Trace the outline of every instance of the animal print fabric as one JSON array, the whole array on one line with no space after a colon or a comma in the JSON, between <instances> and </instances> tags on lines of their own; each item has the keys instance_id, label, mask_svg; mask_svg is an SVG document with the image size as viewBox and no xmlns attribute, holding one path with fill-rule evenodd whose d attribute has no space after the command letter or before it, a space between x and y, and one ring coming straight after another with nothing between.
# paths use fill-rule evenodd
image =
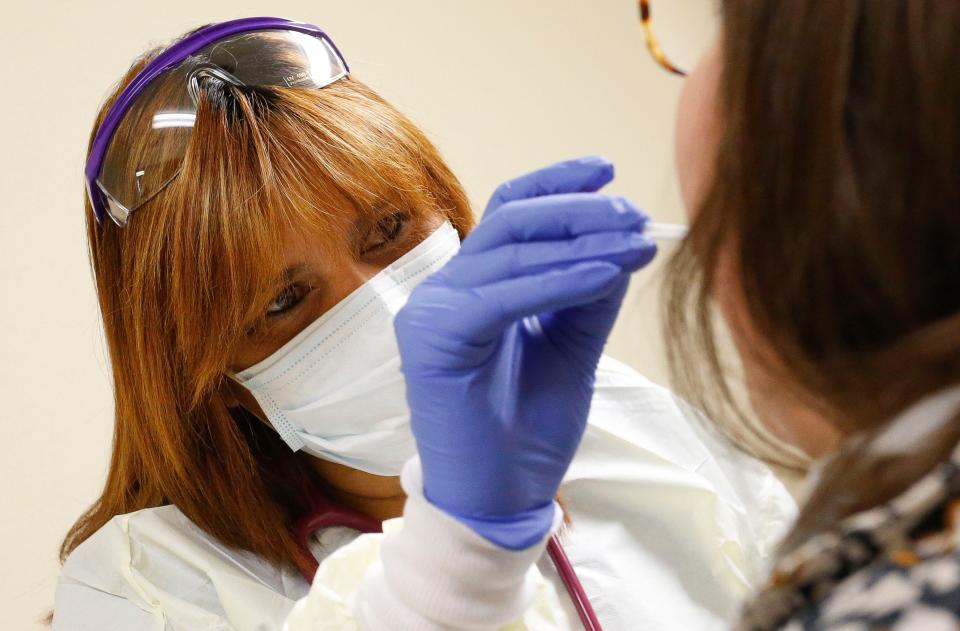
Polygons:
<instances>
[{"instance_id":1,"label":"animal print fabric","mask_svg":"<svg viewBox=\"0 0 960 631\"><path fill-rule=\"evenodd\" d=\"M737 628L741 631L875 631L960 631L960 493L960 450L958 446L949 459L888 504L848 517L838 528L815 537L778 561L766 587L744 608Z\"/></svg>"}]
</instances>

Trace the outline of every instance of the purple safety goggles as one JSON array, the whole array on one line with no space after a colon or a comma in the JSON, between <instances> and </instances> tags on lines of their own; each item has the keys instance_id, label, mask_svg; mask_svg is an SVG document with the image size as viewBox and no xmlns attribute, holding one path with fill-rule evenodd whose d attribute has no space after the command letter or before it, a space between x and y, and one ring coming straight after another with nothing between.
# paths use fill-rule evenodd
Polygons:
<instances>
[{"instance_id":1,"label":"purple safety goggles","mask_svg":"<svg viewBox=\"0 0 960 631\"><path fill-rule=\"evenodd\" d=\"M202 28L169 47L144 67L112 104L94 138L85 168L86 189L97 221L102 222L105 213L120 227L125 226L131 214L174 180L179 173L192 135L202 81L211 78L231 85L252 88L282 87L316 89L326 86L348 75L349 67L332 40L318 27L281 18L255 17L230 21Z\"/></svg>"}]
</instances>

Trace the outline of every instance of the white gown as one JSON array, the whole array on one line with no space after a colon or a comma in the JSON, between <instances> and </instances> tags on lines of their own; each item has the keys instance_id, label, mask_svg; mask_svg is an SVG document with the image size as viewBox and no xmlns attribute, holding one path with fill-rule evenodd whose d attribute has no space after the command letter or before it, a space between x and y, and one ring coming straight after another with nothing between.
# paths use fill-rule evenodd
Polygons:
<instances>
[{"instance_id":1,"label":"white gown","mask_svg":"<svg viewBox=\"0 0 960 631\"><path fill-rule=\"evenodd\" d=\"M721 628L763 574L774 545L795 514L795 506L785 489L765 466L741 456L700 429L667 390L653 384L621 363L605 357L598 371L596 389L586 435L560 490L573 524L564 536L564 545L605 631ZM149 630L154 631L280 631L296 601L306 596L310 586L295 570L277 568L248 553L235 551L213 540L171 505L115 517L76 549L65 562L56 590L53 631ZM354 538L345 528L319 533L312 549L319 558ZM576 622L576 614L546 554L537 565L554 586L569 620Z\"/></svg>"}]
</instances>

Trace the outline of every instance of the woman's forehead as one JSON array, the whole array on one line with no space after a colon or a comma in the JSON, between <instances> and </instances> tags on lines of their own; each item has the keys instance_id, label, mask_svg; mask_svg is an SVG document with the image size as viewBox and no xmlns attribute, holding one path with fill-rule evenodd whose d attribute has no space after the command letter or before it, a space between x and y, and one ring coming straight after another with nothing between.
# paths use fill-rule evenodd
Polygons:
<instances>
[{"instance_id":1,"label":"woman's forehead","mask_svg":"<svg viewBox=\"0 0 960 631\"><path fill-rule=\"evenodd\" d=\"M358 213L352 205L344 204L338 213L319 211L301 221L294 218L280 226L280 256L283 269L301 262L309 261L315 263L324 259L345 257L353 253L353 246L357 234L362 231L368 213Z\"/></svg>"},{"instance_id":2,"label":"woman's forehead","mask_svg":"<svg viewBox=\"0 0 960 631\"><path fill-rule=\"evenodd\" d=\"M420 209L399 209L387 202L361 208L345 199L341 204L337 204L335 212L318 209L300 222L294 218L280 226L280 266L281 274L288 275L291 268L309 268L313 271L319 271L343 261L359 259L364 241L385 220L401 212L407 219L415 221L431 214ZM438 217L441 211L433 211Z\"/></svg>"}]
</instances>

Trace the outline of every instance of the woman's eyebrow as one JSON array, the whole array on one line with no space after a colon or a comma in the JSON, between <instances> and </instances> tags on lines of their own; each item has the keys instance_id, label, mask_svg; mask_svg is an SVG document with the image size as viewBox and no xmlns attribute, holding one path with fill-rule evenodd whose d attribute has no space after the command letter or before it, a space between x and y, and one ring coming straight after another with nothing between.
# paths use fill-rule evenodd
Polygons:
<instances>
[{"instance_id":1,"label":"woman's eyebrow","mask_svg":"<svg viewBox=\"0 0 960 631\"><path fill-rule=\"evenodd\" d=\"M270 281L269 292L278 292L283 290L299 278L302 278L309 270L308 264L304 263L295 263L285 267L281 272Z\"/></svg>"},{"instance_id":2,"label":"woman's eyebrow","mask_svg":"<svg viewBox=\"0 0 960 631\"><path fill-rule=\"evenodd\" d=\"M296 263L285 268L281 275L281 281L287 281L292 280L304 274L309 270L309 266L305 263Z\"/></svg>"},{"instance_id":3,"label":"woman's eyebrow","mask_svg":"<svg viewBox=\"0 0 960 631\"><path fill-rule=\"evenodd\" d=\"M299 262L287 266L276 280L276 290L278 291L288 286L297 282L308 285L314 290L324 288L327 284L327 280L321 271L317 270L315 266L305 262Z\"/></svg>"}]
</instances>

